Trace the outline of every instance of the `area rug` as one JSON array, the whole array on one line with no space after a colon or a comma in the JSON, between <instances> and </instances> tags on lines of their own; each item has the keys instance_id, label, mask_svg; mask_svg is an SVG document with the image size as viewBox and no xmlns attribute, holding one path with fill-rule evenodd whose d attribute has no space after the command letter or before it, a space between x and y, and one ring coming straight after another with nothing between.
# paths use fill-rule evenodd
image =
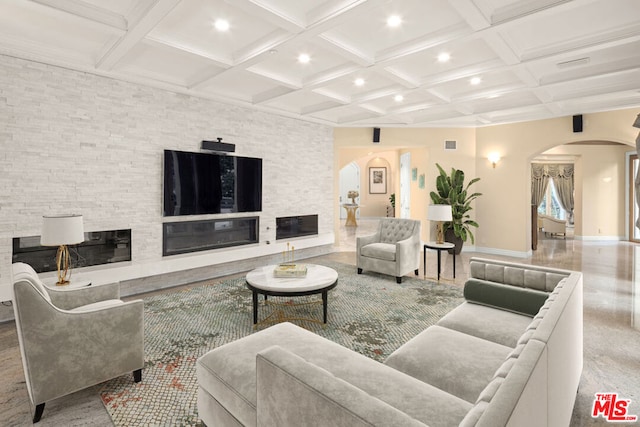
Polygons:
<instances>
[{"instance_id":1,"label":"area rug","mask_svg":"<svg viewBox=\"0 0 640 427\"><path fill-rule=\"evenodd\" d=\"M200 425L196 404L197 383L194 366L197 358L212 349L253 333L251 292L247 289L243 277L215 284L206 285L145 298L145 365L142 382L137 384L127 375L108 381L101 390L101 398L115 426L189 426ZM397 284L394 277L372 273L356 274L354 266L340 263L323 263L339 272L338 286L329 293L328 322L326 326L308 321L294 322L311 331L381 362L398 347L434 323L463 301L461 289L455 286L406 276L401 284ZM322 306L314 304L296 305L306 300L311 303L316 296L279 300L285 307L279 306L288 316L322 320ZM258 319L263 319L276 308L270 305L260 305Z\"/></svg>"}]
</instances>

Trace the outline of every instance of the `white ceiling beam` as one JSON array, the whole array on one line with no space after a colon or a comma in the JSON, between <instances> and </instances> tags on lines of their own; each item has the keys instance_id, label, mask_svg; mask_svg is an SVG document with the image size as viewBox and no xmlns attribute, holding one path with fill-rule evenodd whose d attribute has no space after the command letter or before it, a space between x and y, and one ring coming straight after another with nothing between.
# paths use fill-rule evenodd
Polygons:
<instances>
[{"instance_id":1,"label":"white ceiling beam","mask_svg":"<svg viewBox=\"0 0 640 427\"><path fill-rule=\"evenodd\" d=\"M374 58L367 54L367 53L352 46L348 46L339 40L326 34L320 34L317 40L321 42L321 46L344 58L357 64L362 67L367 67L374 64Z\"/></svg>"},{"instance_id":2,"label":"white ceiling beam","mask_svg":"<svg viewBox=\"0 0 640 427\"><path fill-rule=\"evenodd\" d=\"M150 44L155 44L171 48L181 52L185 52L205 59L214 63L217 67L226 68L230 67L233 61L232 58L215 56L209 52L183 44L168 38L147 35L145 39L146 42Z\"/></svg>"},{"instance_id":3,"label":"white ceiling beam","mask_svg":"<svg viewBox=\"0 0 640 427\"><path fill-rule=\"evenodd\" d=\"M378 52L377 51L375 59L376 63L382 63L400 60L407 56L456 40L464 39L473 35L473 33L464 23L449 27L445 30L429 34L423 36Z\"/></svg>"},{"instance_id":4,"label":"white ceiling beam","mask_svg":"<svg viewBox=\"0 0 640 427\"><path fill-rule=\"evenodd\" d=\"M336 108L341 107L345 104L338 104L334 101L328 101L317 104L314 104L306 107L302 107L301 114L306 115L312 114L324 111L328 111Z\"/></svg>"},{"instance_id":5,"label":"white ceiling beam","mask_svg":"<svg viewBox=\"0 0 640 427\"><path fill-rule=\"evenodd\" d=\"M252 97L252 104L260 104L265 103L290 94L296 92L296 90L281 86L262 92L257 94Z\"/></svg>"},{"instance_id":6,"label":"white ceiling beam","mask_svg":"<svg viewBox=\"0 0 640 427\"><path fill-rule=\"evenodd\" d=\"M110 70L139 42L172 10L182 1L180 0L157 0L146 12L139 21L131 25L126 34L119 39L96 63L96 68Z\"/></svg>"},{"instance_id":7,"label":"white ceiling beam","mask_svg":"<svg viewBox=\"0 0 640 427\"><path fill-rule=\"evenodd\" d=\"M595 49L604 49L618 46L640 40L640 22L623 27L619 27L603 33L591 34L584 37L575 38L558 43L528 52L523 52L522 57L522 61L531 61L548 58L562 54L571 53L577 55L587 54Z\"/></svg>"},{"instance_id":8,"label":"white ceiling beam","mask_svg":"<svg viewBox=\"0 0 640 427\"><path fill-rule=\"evenodd\" d=\"M401 72L390 67L381 67L380 70L384 75L390 79L406 88L411 89L419 88L421 83L417 80Z\"/></svg>"},{"instance_id":9,"label":"white ceiling beam","mask_svg":"<svg viewBox=\"0 0 640 427\"><path fill-rule=\"evenodd\" d=\"M309 11L306 18L309 27L321 27L320 30L325 31L330 27L334 27L339 24L350 18L356 14L360 16L367 16L373 9L387 0L330 0L324 2L319 6Z\"/></svg>"},{"instance_id":10,"label":"white ceiling beam","mask_svg":"<svg viewBox=\"0 0 640 427\"><path fill-rule=\"evenodd\" d=\"M505 64L512 65L518 64L521 60L521 59L513 47L508 44L502 36L497 32L492 32L487 34L483 38L484 42L503 60Z\"/></svg>"},{"instance_id":11,"label":"white ceiling beam","mask_svg":"<svg viewBox=\"0 0 640 427\"><path fill-rule=\"evenodd\" d=\"M233 53L234 59L234 65L243 65L245 68L249 65L256 62L251 60L259 59L266 54L270 54L270 52L277 53L277 48L281 46L285 43L293 39L295 35L280 29L276 29L262 38L240 50Z\"/></svg>"},{"instance_id":12,"label":"white ceiling beam","mask_svg":"<svg viewBox=\"0 0 640 427\"><path fill-rule=\"evenodd\" d=\"M482 10L477 6L473 0L458 0L449 3L467 23L472 28L476 31L491 26L490 18L484 14Z\"/></svg>"},{"instance_id":13,"label":"white ceiling beam","mask_svg":"<svg viewBox=\"0 0 640 427\"><path fill-rule=\"evenodd\" d=\"M259 0L224 0L232 7L237 8L250 15L270 23L275 26L283 29L288 32L294 33L298 33L304 30L306 23L298 18L289 14L285 13L281 10L273 8L266 2Z\"/></svg>"},{"instance_id":14,"label":"white ceiling beam","mask_svg":"<svg viewBox=\"0 0 640 427\"><path fill-rule=\"evenodd\" d=\"M36 3L69 13L79 17L93 21L119 30L126 31L129 26L125 17L109 10L90 4L80 0L30 0Z\"/></svg>"},{"instance_id":15,"label":"white ceiling beam","mask_svg":"<svg viewBox=\"0 0 640 427\"><path fill-rule=\"evenodd\" d=\"M530 16L544 16L549 13L556 13L564 7L574 8L577 1L573 0L538 0L526 2L514 2L505 7L495 10L491 17L491 21L492 25L508 22L515 20L524 19ZM582 1L583 5L590 0ZM570 3L574 3L572 6Z\"/></svg>"},{"instance_id":16,"label":"white ceiling beam","mask_svg":"<svg viewBox=\"0 0 640 427\"><path fill-rule=\"evenodd\" d=\"M329 83L334 80L347 76L356 72L362 69L354 64L344 64L328 70L318 73L307 78L303 82L305 87L310 88L318 87Z\"/></svg>"}]
</instances>

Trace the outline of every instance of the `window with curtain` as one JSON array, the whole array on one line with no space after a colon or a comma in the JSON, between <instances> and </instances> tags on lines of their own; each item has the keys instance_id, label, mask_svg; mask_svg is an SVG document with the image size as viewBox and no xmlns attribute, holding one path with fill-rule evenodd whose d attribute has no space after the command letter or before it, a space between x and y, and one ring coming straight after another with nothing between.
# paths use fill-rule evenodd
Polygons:
<instances>
[{"instance_id":1,"label":"window with curtain","mask_svg":"<svg viewBox=\"0 0 640 427\"><path fill-rule=\"evenodd\" d=\"M556 188L554 182L553 178L551 178L548 185L541 203L538 207L538 213L554 217L555 218L563 220L566 220L566 211L562 207L559 200Z\"/></svg>"},{"instance_id":2,"label":"window with curtain","mask_svg":"<svg viewBox=\"0 0 640 427\"><path fill-rule=\"evenodd\" d=\"M570 223L573 223L574 195L574 164L546 164L532 163L531 168L531 203L538 207L538 213L552 216L559 219L565 220L568 218Z\"/></svg>"}]
</instances>

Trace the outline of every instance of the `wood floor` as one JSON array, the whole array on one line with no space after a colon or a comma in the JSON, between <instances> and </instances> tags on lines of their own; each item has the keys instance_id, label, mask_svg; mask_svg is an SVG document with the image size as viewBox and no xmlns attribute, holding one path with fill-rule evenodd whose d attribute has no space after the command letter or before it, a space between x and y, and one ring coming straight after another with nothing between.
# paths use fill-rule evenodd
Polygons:
<instances>
[{"instance_id":1,"label":"wood floor","mask_svg":"<svg viewBox=\"0 0 640 427\"><path fill-rule=\"evenodd\" d=\"M450 254L442 257L442 278L460 287L468 277L468 260L472 255L582 271L584 275L584 367L571 426L611 425L601 418L593 419L591 413L595 392L617 392L620 398L631 399L629 414L640 416L640 322L640 245L624 242L588 242L566 238L545 238L541 236L538 249L531 257L523 259L464 252L456 261L456 280L452 281L452 262ZM31 411L26 390L14 322L0 323L0 426L14 426L31 425ZM40 426L111 426L111 421L98 396L97 386L47 403ZM316 264L329 259L355 265L355 236L369 233L377 222L359 220L359 227L342 228L335 253L312 259ZM426 277L436 276L436 253L428 250Z\"/></svg>"}]
</instances>

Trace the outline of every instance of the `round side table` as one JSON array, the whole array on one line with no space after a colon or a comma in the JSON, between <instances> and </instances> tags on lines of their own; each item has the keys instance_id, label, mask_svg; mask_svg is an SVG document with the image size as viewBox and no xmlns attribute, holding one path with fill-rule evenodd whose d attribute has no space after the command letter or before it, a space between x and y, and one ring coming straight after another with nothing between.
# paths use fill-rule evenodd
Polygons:
<instances>
[{"instance_id":1,"label":"round side table","mask_svg":"<svg viewBox=\"0 0 640 427\"><path fill-rule=\"evenodd\" d=\"M429 242L424 244L423 253L424 273L426 277L426 249L432 249L437 251L437 280L440 281L441 265L441 251L446 250L452 249L456 246L452 243L448 242L444 242L440 244L435 242ZM455 280L455 252L453 255L453 277Z\"/></svg>"}]
</instances>

